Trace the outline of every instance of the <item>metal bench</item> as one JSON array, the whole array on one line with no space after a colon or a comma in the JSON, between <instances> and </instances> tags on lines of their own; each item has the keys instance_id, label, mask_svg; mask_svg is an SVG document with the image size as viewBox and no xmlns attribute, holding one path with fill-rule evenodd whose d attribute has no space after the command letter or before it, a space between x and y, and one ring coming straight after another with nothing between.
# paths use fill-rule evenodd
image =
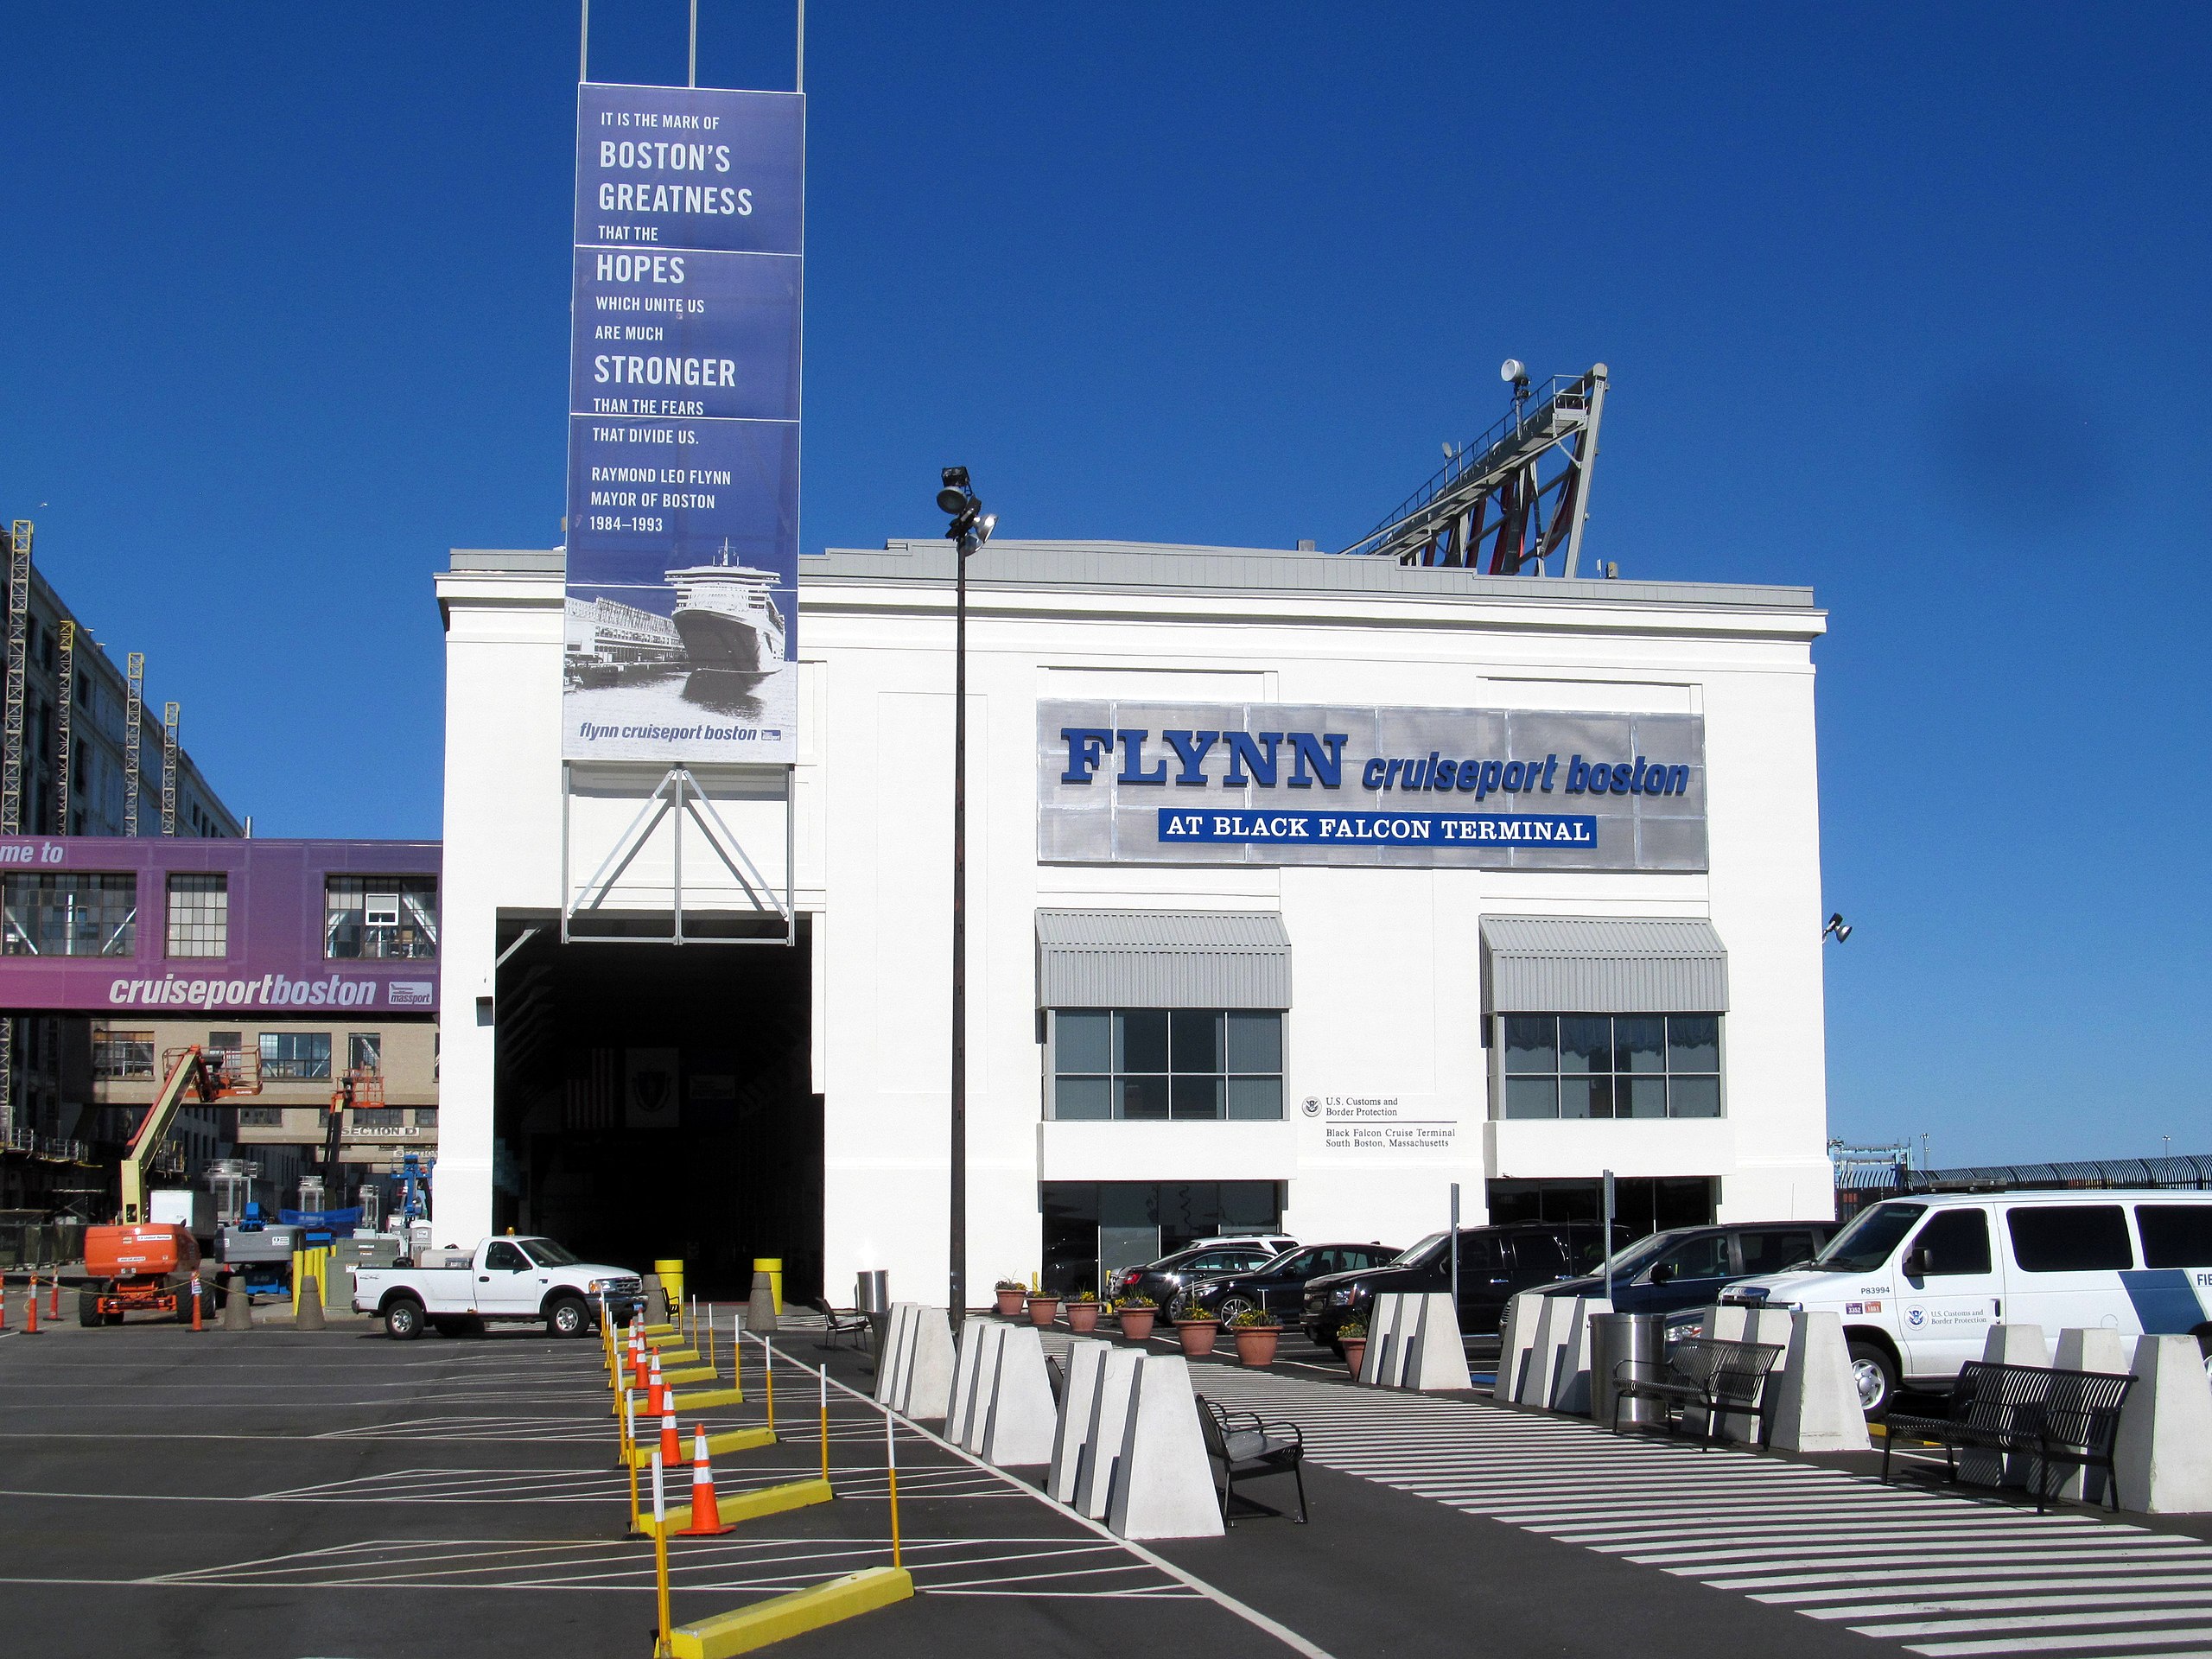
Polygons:
<instances>
[{"instance_id":1,"label":"metal bench","mask_svg":"<svg viewBox=\"0 0 2212 1659\"><path fill-rule=\"evenodd\" d=\"M2122 1407L2135 1379L2130 1376L1987 1362L1970 1362L1963 1365L1951 1395L1948 1416L1938 1419L1893 1414L1887 1419L1881 1478L1888 1481L1891 1449L1901 1440L1943 1446L1949 1479L1958 1479L1957 1452L1961 1447L2033 1456L2037 1459L2034 1479L2037 1513L2043 1512L2053 1491L2049 1474L2055 1464L2101 1469L2107 1476L2106 1494L2115 1510L2120 1507L2113 1456Z\"/></svg>"},{"instance_id":2,"label":"metal bench","mask_svg":"<svg viewBox=\"0 0 2212 1659\"><path fill-rule=\"evenodd\" d=\"M1633 1398L1651 1399L1681 1410L1701 1409L1706 1414L1705 1446L1714 1444L1723 1417L1732 1413L1754 1415L1759 1421L1759 1442L1765 1443L1767 1429L1766 1386L1774 1363L1785 1351L1780 1345L1694 1337L1674 1344L1661 1363L1624 1360L1616 1367L1613 1432L1619 1433L1623 1404Z\"/></svg>"},{"instance_id":3,"label":"metal bench","mask_svg":"<svg viewBox=\"0 0 2212 1659\"><path fill-rule=\"evenodd\" d=\"M1230 1512L1235 1478L1289 1472L1294 1478L1299 1500L1295 1522L1304 1524L1308 1519L1302 1476L1303 1433L1295 1423L1263 1421L1254 1413L1232 1413L1200 1395L1197 1398L1207 1455L1222 1471L1221 1509L1224 1527L1233 1525Z\"/></svg>"}]
</instances>

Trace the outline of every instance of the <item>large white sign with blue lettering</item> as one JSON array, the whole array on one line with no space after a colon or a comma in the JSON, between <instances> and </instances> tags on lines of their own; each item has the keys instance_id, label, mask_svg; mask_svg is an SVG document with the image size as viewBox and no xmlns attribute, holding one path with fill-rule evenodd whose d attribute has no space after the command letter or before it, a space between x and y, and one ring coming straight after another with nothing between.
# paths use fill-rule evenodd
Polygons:
<instances>
[{"instance_id":1,"label":"large white sign with blue lettering","mask_svg":"<svg viewBox=\"0 0 2212 1659\"><path fill-rule=\"evenodd\" d=\"M1169 864L1287 864L1698 871L1707 868L1702 718L1696 715L1277 704L1187 704L1087 700L1039 702L1038 737L1039 856L1041 861Z\"/></svg>"}]
</instances>

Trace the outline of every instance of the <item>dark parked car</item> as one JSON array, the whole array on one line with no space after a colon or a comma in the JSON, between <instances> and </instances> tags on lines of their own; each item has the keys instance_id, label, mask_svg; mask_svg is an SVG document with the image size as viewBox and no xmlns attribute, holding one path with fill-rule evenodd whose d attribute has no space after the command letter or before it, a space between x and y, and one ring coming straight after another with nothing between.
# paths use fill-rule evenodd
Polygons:
<instances>
[{"instance_id":1,"label":"dark parked car","mask_svg":"<svg viewBox=\"0 0 2212 1659\"><path fill-rule=\"evenodd\" d=\"M1280 1254L1264 1243L1198 1244L1167 1255L1145 1266L1124 1269L1114 1275L1106 1294L1116 1300L1141 1293L1166 1312L1191 1280L1247 1271L1264 1264Z\"/></svg>"},{"instance_id":2,"label":"dark parked car","mask_svg":"<svg viewBox=\"0 0 2212 1659\"><path fill-rule=\"evenodd\" d=\"M1736 1279L1781 1271L1814 1257L1840 1229L1836 1222L1802 1222L1721 1224L1671 1230L1645 1236L1616 1253L1612 1264L1612 1303L1618 1312L1672 1314L1707 1306L1717 1301L1721 1287ZM1550 1294L1604 1296L1605 1279L1600 1269L1586 1277L1561 1283Z\"/></svg>"},{"instance_id":3,"label":"dark parked car","mask_svg":"<svg viewBox=\"0 0 2212 1659\"><path fill-rule=\"evenodd\" d=\"M1518 1223L1460 1230L1458 1312L1463 1336L1496 1335L1505 1305L1514 1294L1585 1274L1602 1263L1601 1224L1595 1223ZM1336 1330L1347 1319L1366 1319L1376 1293L1429 1293L1450 1288L1451 1255L1447 1234L1439 1233L1422 1240L1384 1267L1309 1279L1303 1294L1302 1325L1310 1338L1334 1348L1340 1346ZM1615 1225L1615 1244L1625 1240L1625 1228Z\"/></svg>"},{"instance_id":4,"label":"dark parked car","mask_svg":"<svg viewBox=\"0 0 2212 1659\"><path fill-rule=\"evenodd\" d=\"M1382 1267L1402 1253L1396 1249L1371 1243L1294 1247L1255 1269L1214 1277L1194 1278L1187 1281L1180 1299L1227 1322L1252 1308L1266 1308L1291 1322L1298 1320L1306 1282L1317 1276Z\"/></svg>"}]
</instances>

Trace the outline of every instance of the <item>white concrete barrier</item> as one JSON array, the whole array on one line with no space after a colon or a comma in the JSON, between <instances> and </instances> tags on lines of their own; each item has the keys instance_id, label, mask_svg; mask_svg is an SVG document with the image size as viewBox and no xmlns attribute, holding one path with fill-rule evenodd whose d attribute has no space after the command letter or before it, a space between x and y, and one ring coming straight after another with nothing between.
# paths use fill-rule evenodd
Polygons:
<instances>
[{"instance_id":1,"label":"white concrete barrier","mask_svg":"<svg viewBox=\"0 0 2212 1659\"><path fill-rule=\"evenodd\" d=\"M1053 1440L1046 1489L1050 1496L1062 1503L1073 1504L1090 1437L1093 1409L1108 1356L1115 1346L1105 1339L1077 1337L1071 1343L1056 1416Z\"/></svg>"},{"instance_id":2,"label":"white concrete barrier","mask_svg":"<svg viewBox=\"0 0 2212 1659\"><path fill-rule=\"evenodd\" d=\"M1410 1332L1405 1305L1418 1300L1402 1294L1389 1293L1375 1294L1370 1302L1368 1340L1359 1379L1363 1384L1382 1385L1402 1369L1402 1349Z\"/></svg>"},{"instance_id":3,"label":"white concrete barrier","mask_svg":"<svg viewBox=\"0 0 2212 1659\"><path fill-rule=\"evenodd\" d=\"M1543 1298L1539 1291L1523 1291L1510 1298L1501 1325L1501 1344L1492 1397L1502 1403L1516 1403L1522 1400L1530 1357L1533 1352L1537 1319Z\"/></svg>"},{"instance_id":4,"label":"white concrete barrier","mask_svg":"<svg viewBox=\"0 0 2212 1659\"><path fill-rule=\"evenodd\" d=\"M877 1404L896 1408L901 1372L910 1359L915 1304L894 1303L889 1311L882 1346L877 1357L876 1379L873 1397Z\"/></svg>"},{"instance_id":5,"label":"white concrete barrier","mask_svg":"<svg viewBox=\"0 0 2212 1659\"><path fill-rule=\"evenodd\" d=\"M1983 1485L2025 1487L2035 1475L2037 1459L2031 1453L2001 1453L1981 1448L1961 1448L1958 1458L1959 1480ZM1999 1324L1988 1327L1982 1357L1986 1363L2048 1367L2052 1363L2047 1338L2041 1325Z\"/></svg>"},{"instance_id":6,"label":"white concrete barrier","mask_svg":"<svg viewBox=\"0 0 2212 1659\"><path fill-rule=\"evenodd\" d=\"M1524 1370L1518 1398L1521 1404L1548 1408L1551 1398L1552 1379L1557 1368L1557 1350L1561 1321L1561 1297L1546 1296L1541 1299L1531 1340L1531 1351Z\"/></svg>"},{"instance_id":7,"label":"white concrete barrier","mask_svg":"<svg viewBox=\"0 0 2212 1659\"><path fill-rule=\"evenodd\" d=\"M978 1402L984 1420L976 1451L988 1462L1001 1468L1048 1464L1052 1459L1055 1422L1055 1407L1038 1328L1026 1325L1007 1327L1000 1342L987 1406Z\"/></svg>"},{"instance_id":8,"label":"white concrete barrier","mask_svg":"<svg viewBox=\"0 0 2212 1659\"><path fill-rule=\"evenodd\" d=\"M2127 1344L2115 1328L2063 1328L2051 1360L2055 1369L2115 1375L2130 1375L2132 1358ZM2050 1476L2060 1483L2049 1488L2054 1496L2101 1504L2107 1500L2108 1478L2105 1471L2063 1465Z\"/></svg>"},{"instance_id":9,"label":"white concrete barrier","mask_svg":"<svg viewBox=\"0 0 2212 1659\"><path fill-rule=\"evenodd\" d=\"M2145 1335L2138 1340L2130 1370L2137 1380L2124 1406L2114 1452L2119 1500L2124 1508L2141 1513L2196 1514L2212 1512L2212 1388L2196 1337L2183 1335Z\"/></svg>"},{"instance_id":10,"label":"white concrete barrier","mask_svg":"<svg viewBox=\"0 0 2212 1659\"><path fill-rule=\"evenodd\" d=\"M957 1445L973 1394L984 1321L970 1316L963 1321L958 1330L952 1384L950 1391L944 1438Z\"/></svg>"},{"instance_id":11,"label":"white concrete barrier","mask_svg":"<svg viewBox=\"0 0 2212 1659\"><path fill-rule=\"evenodd\" d=\"M906 1351L896 1380L898 1392L893 1402L895 1409L915 1420L938 1420L947 1416L955 1358L946 1309L923 1305L912 1305Z\"/></svg>"},{"instance_id":12,"label":"white concrete barrier","mask_svg":"<svg viewBox=\"0 0 2212 1659\"><path fill-rule=\"evenodd\" d=\"M1077 1475L1074 1506L1088 1518L1103 1521L1107 1516L1128 1424L1129 1405L1137 1366L1145 1354L1133 1348L1111 1344L1097 1380Z\"/></svg>"},{"instance_id":13,"label":"white concrete barrier","mask_svg":"<svg viewBox=\"0 0 2212 1659\"><path fill-rule=\"evenodd\" d=\"M1766 1386L1772 1392L1770 1415L1772 1446L1806 1452L1834 1452L1870 1450L1871 1442L1840 1317L1832 1312L1789 1313L1790 1332L1778 1376L1770 1377Z\"/></svg>"},{"instance_id":14,"label":"white concrete barrier","mask_svg":"<svg viewBox=\"0 0 2212 1659\"><path fill-rule=\"evenodd\" d=\"M1456 1306L1449 1291L1406 1300L1418 1304L1418 1313L1410 1340L1402 1346L1403 1360L1398 1386L1421 1390L1468 1390L1471 1386Z\"/></svg>"},{"instance_id":15,"label":"white concrete barrier","mask_svg":"<svg viewBox=\"0 0 2212 1659\"><path fill-rule=\"evenodd\" d=\"M1558 1297L1548 1299L1565 1305L1554 1319L1554 1358L1549 1382L1549 1409L1587 1416L1591 1410L1590 1344L1592 1316L1613 1311L1611 1303L1602 1297Z\"/></svg>"},{"instance_id":16,"label":"white concrete barrier","mask_svg":"<svg viewBox=\"0 0 2212 1659\"><path fill-rule=\"evenodd\" d=\"M962 1361L956 1382L966 1383L964 1394L957 1386L947 1422L946 1437L972 1454L982 1455L982 1438L988 1426L990 1402L996 1382L999 1356L1010 1327L1001 1322L970 1318L963 1322Z\"/></svg>"},{"instance_id":17,"label":"white concrete barrier","mask_svg":"<svg viewBox=\"0 0 2212 1659\"><path fill-rule=\"evenodd\" d=\"M1187 1361L1180 1355L1146 1355L1136 1370L1131 1387L1125 1435L1107 1516L1109 1529L1126 1539L1142 1540L1220 1536L1224 1533L1217 1495L1201 1430Z\"/></svg>"}]
</instances>

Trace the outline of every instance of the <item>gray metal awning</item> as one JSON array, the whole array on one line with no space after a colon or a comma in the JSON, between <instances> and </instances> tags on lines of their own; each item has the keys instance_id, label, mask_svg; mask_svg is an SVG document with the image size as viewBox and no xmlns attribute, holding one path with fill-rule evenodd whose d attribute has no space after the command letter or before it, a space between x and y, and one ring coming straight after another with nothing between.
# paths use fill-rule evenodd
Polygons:
<instances>
[{"instance_id":1,"label":"gray metal awning","mask_svg":"<svg viewBox=\"0 0 2212 1659\"><path fill-rule=\"evenodd\" d=\"M1037 914L1039 1006L1045 1007L1152 1007L1287 1009L1291 1005L1291 945L1279 912L1111 911L1039 910Z\"/></svg>"},{"instance_id":2,"label":"gray metal awning","mask_svg":"<svg viewBox=\"0 0 2212 1659\"><path fill-rule=\"evenodd\" d=\"M1685 1013L1724 1011L1728 1007L1726 950L1710 922L1700 918L1586 918L1491 916L1480 922L1484 1012Z\"/></svg>"}]
</instances>

